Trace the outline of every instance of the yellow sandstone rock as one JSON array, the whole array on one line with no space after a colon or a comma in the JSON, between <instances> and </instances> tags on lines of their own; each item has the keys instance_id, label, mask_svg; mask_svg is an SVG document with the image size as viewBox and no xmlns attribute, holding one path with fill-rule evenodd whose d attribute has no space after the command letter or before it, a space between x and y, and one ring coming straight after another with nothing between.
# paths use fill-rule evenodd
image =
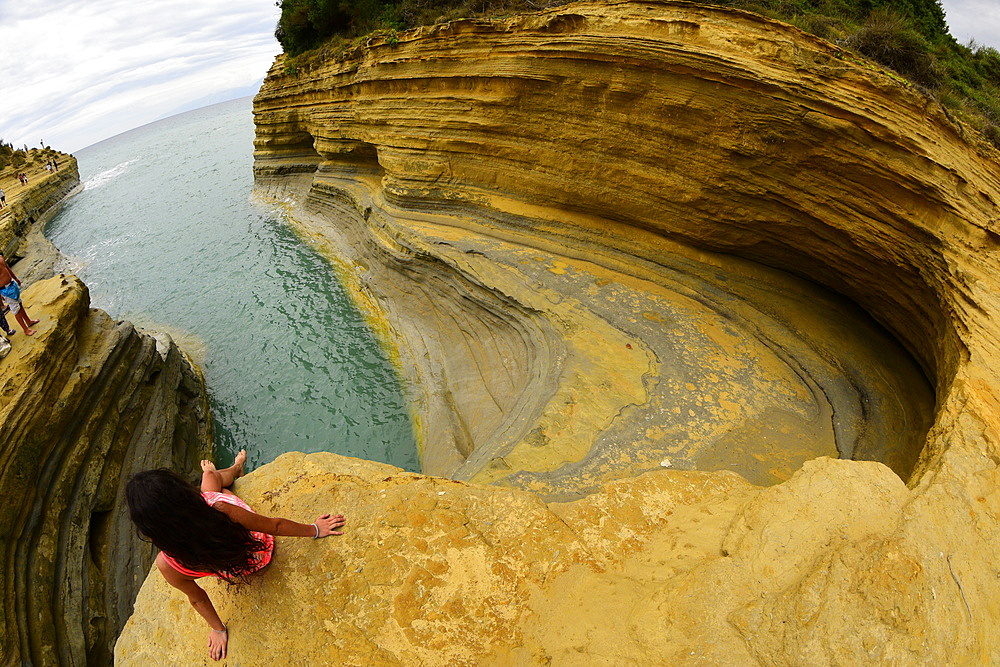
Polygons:
<instances>
[{"instance_id":1,"label":"yellow sandstone rock","mask_svg":"<svg viewBox=\"0 0 1000 667\"><path fill-rule=\"evenodd\" d=\"M0 171L0 186L4 189L7 206L0 210L0 251L9 256L15 251L25 254L21 245L32 229L41 227L58 212L64 200L81 188L76 158L67 154L58 153L59 171L48 173L38 161L21 167L9 167ZM16 178L17 172L25 172L29 178L29 184L25 187ZM22 266L22 273L27 273Z\"/></svg>"},{"instance_id":2,"label":"yellow sandstone rock","mask_svg":"<svg viewBox=\"0 0 1000 667\"><path fill-rule=\"evenodd\" d=\"M230 629L230 664L263 665L274 662L359 665L549 664L675 664L707 660L717 664L849 662L890 658L905 662L976 656L952 641L954 629L919 622L962 610L961 596L947 569L948 559L935 554L921 565L922 540L913 543L898 530L911 503L907 487L882 464L819 459L809 462L785 484L761 490L729 472L661 471L611 483L581 500L545 505L533 493L406 473L386 465L327 454L289 453L242 478L234 489L260 512L306 521L325 511L346 511L350 521L346 536L321 540L279 538L273 563L248 585L231 586L214 579L201 580ZM207 626L179 593L153 570L115 649L118 665L199 664L206 660ZM964 586L975 585L963 567Z\"/></svg>"},{"instance_id":3,"label":"yellow sandstone rock","mask_svg":"<svg viewBox=\"0 0 1000 667\"><path fill-rule=\"evenodd\" d=\"M1000 582L991 558L1000 546L997 233L1000 170L997 152L952 123L935 102L830 43L752 14L679 2L577 3L509 19L457 21L378 39L342 58L303 64L287 74L279 57L255 102L257 190L285 203L304 235L335 260L409 381L426 472L458 478L424 477L330 455L286 455L239 481L237 490L258 510L306 520L323 511L344 511L350 520L347 536L321 541L281 539L271 569L245 588L207 584L232 633L229 664L468 665L493 664L987 664L1000 661ZM205 625L155 573L147 581L114 652L119 664L189 664L205 660ZM845 296L885 328L848 313L852 307L809 282Z\"/></svg>"},{"instance_id":4,"label":"yellow sandstone rock","mask_svg":"<svg viewBox=\"0 0 1000 667\"><path fill-rule=\"evenodd\" d=\"M841 50L782 24L737 12L666 3L585 3L507 20L460 21L412 31L397 43L374 42L341 60L317 61L287 75L279 58L256 100L255 186L263 194L285 202L304 234L338 261L408 380L425 472L485 483L510 484L564 499L594 489L603 481L656 469L665 458L683 468L735 468L757 484L781 482L806 460L822 455L883 461L906 479L914 468L933 413L932 362L914 330L928 314L900 312L921 288L910 259L892 264L869 248L883 241L901 253L915 196L881 192L880 171L898 169L900 186L931 174L914 170L908 132L926 132L928 101L876 71L851 64ZM859 97L894 106L894 125L861 142L856 133L885 122L878 110L858 111ZM817 282L849 296L898 336L896 342L853 305L815 287ZM934 146L950 141L972 155L942 114Z\"/></svg>"}]
</instances>

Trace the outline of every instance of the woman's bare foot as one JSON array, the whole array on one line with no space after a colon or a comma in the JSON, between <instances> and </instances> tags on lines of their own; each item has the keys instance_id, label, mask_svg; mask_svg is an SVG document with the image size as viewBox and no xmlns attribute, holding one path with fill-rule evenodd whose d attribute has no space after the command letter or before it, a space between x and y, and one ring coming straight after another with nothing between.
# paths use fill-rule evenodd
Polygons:
<instances>
[{"instance_id":1,"label":"woman's bare foot","mask_svg":"<svg viewBox=\"0 0 1000 667\"><path fill-rule=\"evenodd\" d=\"M245 463L247 455L245 450L240 450L236 456L233 465L219 471L211 460L202 460L201 465L203 472L202 491L228 491L238 477L243 476Z\"/></svg>"},{"instance_id":2,"label":"woman's bare foot","mask_svg":"<svg viewBox=\"0 0 1000 667\"><path fill-rule=\"evenodd\" d=\"M244 466L247 456L245 449L241 449L238 453L235 458L232 468L234 478L238 478L244 475Z\"/></svg>"}]
</instances>

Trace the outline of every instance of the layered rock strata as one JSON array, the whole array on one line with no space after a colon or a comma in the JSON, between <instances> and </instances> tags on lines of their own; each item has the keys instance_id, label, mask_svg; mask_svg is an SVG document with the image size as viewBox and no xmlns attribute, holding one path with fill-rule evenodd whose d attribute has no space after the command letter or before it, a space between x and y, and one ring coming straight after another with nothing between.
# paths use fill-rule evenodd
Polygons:
<instances>
[{"instance_id":1,"label":"layered rock strata","mask_svg":"<svg viewBox=\"0 0 1000 667\"><path fill-rule=\"evenodd\" d=\"M759 484L785 480L804 460L821 455L884 461L906 480L914 468L935 402L923 374L936 378L938 354L923 334L928 298L912 258L897 261L870 248L889 234L902 246L924 187L907 179L939 177L914 166L908 132L923 132L927 101L885 75L851 63L844 52L786 26L747 15L681 4L592 4L502 21L463 21L413 31L397 43L375 41L355 55L286 73L279 59L256 101L258 191L293 203L292 215L319 244L328 244L397 353L412 390L424 471L482 482L501 481L560 497L595 488L601 481L669 465L684 468L733 468ZM862 305L916 355L922 371L863 315L787 272L824 284ZM941 141L965 146L940 114ZM883 105L898 104L908 110L887 121Z\"/></svg>"},{"instance_id":2,"label":"layered rock strata","mask_svg":"<svg viewBox=\"0 0 1000 667\"><path fill-rule=\"evenodd\" d=\"M33 337L15 334L11 353L0 361L0 433L0 492L6 503L0 519L1 664L110 664L112 645L132 608L132 603L153 556L151 546L139 540L125 512L122 491L128 476L137 470L162 466L190 470L210 441L210 425L202 379L169 339L138 332L129 322L115 322L104 312L90 308L87 287L73 276L59 276L30 285L22 295L32 317L41 320Z\"/></svg>"},{"instance_id":3,"label":"layered rock strata","mask_svg":"<svg viewBox=\"0 0 1000 667\"><path fill-rule=\"evenodd\" d=\"M1000 174L996 152L966 135L929 99L853 55L793 28L748 14L684 3L580 3L501 21L458 21L379 39L340 59L287 68L279 57L256 101L258 189L281 199L317 246L335 256L412 381L426 467L494 485L420 476L329 455L289 455L254 472L236 487L260 511L304 519L322 511L345 510L351 531L339 541L282 540L271 569L245 589L207 585L232 630L230 663L264 665L286 656L348 664L988 664L1000 660L1000 582L990 555L1000 549L997 232ZM680 263L743 268L744 291L788 289L770 270L789 272L850 297L904 345L933 384L933 404L892 412L886 404L911 402L905 373L858 410L886 414L884 434L918 430L923 411L934 420L906 463L817 458L784 467L782 484L758 487L729 471L642 470L653 434L623 428L612 447L595 448L602 435L650 401L647 377L664 384L654 335L625 327L626 318L580 305L587 291L629 303L664 303L662 275ZM184 599L153 574L115 651L120 664L177 664L203 657L205 628ZM737 341L720 337L718 367L754 359ZM614 460L575 478L570 468L598 451ZM585 281L583 289L563 290L546 273ZM759 397L745 392L731 402L753 406Z\"/></svg>"}]
</instances>

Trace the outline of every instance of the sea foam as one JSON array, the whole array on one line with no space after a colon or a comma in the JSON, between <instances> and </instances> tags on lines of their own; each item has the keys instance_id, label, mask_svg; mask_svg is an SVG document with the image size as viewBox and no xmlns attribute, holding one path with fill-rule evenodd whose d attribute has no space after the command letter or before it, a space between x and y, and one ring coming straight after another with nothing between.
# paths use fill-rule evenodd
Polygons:
<instances>
[{"instance_id":1,"label":"sea foam","mask_svg":"<svg viewBox=\"0 0 1000 667\"><path fill-rule=\"evenodd\" d=\"M86 180L83 185L85 190L93 190L103 186L117 178L126 171L129 166L139 159L131 159L99 173Z\"/></svg>"}]
</instances>

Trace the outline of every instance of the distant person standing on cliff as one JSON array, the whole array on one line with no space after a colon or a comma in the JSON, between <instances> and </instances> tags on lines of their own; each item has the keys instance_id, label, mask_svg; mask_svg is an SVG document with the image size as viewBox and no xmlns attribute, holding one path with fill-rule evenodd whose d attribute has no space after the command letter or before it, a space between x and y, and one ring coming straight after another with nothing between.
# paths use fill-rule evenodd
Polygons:
<instances>
[{"instance_id":1,"label":"distant person standing on cliff","mask_svg":"<svg viewBox=\"0 0 1000 667\"><path fill-rule=\"evenodd\" d=\"M257 514L230 490L236 479L243 475L246 452L241 449L231 467L219 471L211 461L203 460L200 490L170 470L149 470L137 473L126 484L126 500L130 516L140 533L161 550L154 562L167 582L187 595L189 602L210 626L208 642L210 657L214 660L225 659L228 645L228 629L219 616L207 593L195 582L200 577L217 576L231 583L245 582L248 576L264 568L271 560L275 535L320 538L343 533L336 530L346 524L343 515L322 514L313 524L303 524L282 518L272 518Z\"/></svg>"},{"instance_id":2,"label":"distant person standing on cliff","mask_svg":"<svg viewBox=\"0 0 1000 667\"><path fill-rule=\"evenodd\" d=\"M0 209L4 208L6 206L6 202L5 193L1 187L0 190Z\"/></svg>"},{"instance_id":3,"label":"distant person standing on cliff","mask_svg":"<svg viewBox=\"0 0 1000 667\"><path fill-rule=\"evenodd\" d=\"M30 327L40 322L37 320L31 320L23 307L20 297L21 289L21 282L12 271L0 252L0 300L14 313L16 321L23 327L25 335L32 336L36 332Z\"/></svg>"}]
</instances>

